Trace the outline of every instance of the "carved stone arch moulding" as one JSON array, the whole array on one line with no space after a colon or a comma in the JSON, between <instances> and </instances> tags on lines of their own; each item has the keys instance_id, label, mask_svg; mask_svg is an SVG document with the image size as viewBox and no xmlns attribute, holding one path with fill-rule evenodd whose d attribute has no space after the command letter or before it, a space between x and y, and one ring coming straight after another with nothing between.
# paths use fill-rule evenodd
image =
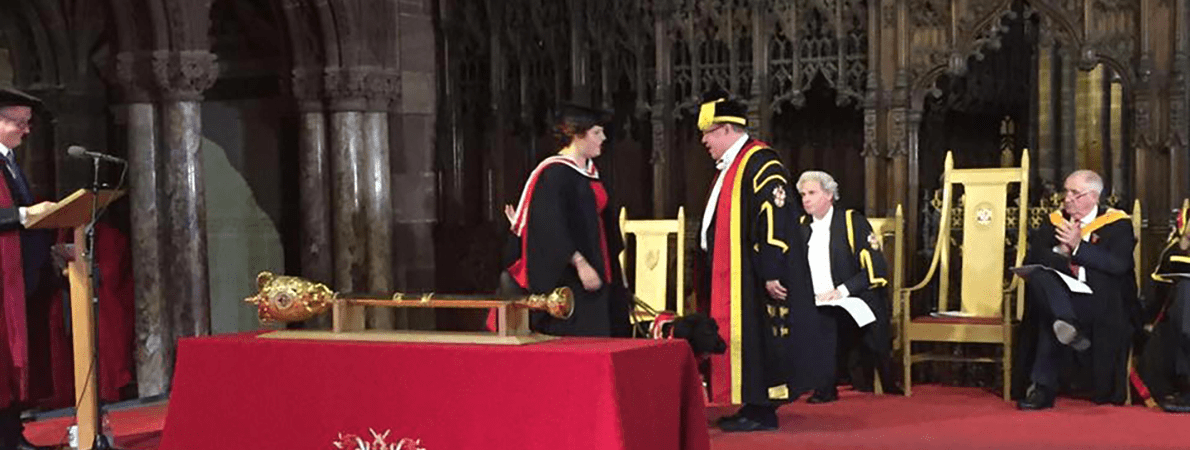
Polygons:
<instances>
[{"instance_id":1,"label":"carved stone arch moulding","mask_svg":"<svg viewBox=\"0 0 1190 450\"><path fill-rule=\"evenodd\" d=\"M910 71L914 76L911 85L910 101L913 108L920 109L924 103L925 96L942 94L934 85L941 74L962 75L966 72L967 58L972 56L981 57L984 50L998 48L999 34L1007 30L1000 21L1017 13L1012 10L1017 0L992 0L984 2L970 2L967 11L957 12L958 16L952 23L957 39L947 52L940 48L915 48L916 57L911 64ZM1083 18L1085 13L1082 0L1023 1L1025 17L1038 14L1042 34L1065 46L1078 49L1080 68L1088 71L1101 62L1120 76L1125 98L1130 98L1135 82L1132 66L1122 63L1133 56L1118 43L1124 38L1118 35L1120 26L1110 27L1118 21L1105 21L1095 33L1103 37L1092 42L1084 35ZM942 8L937 0L914 0L913 8ZM927 17L919 17L915 22L915 34L924 25L940 26L939 21L929 22Z\"/></svg>"}]
</instances>

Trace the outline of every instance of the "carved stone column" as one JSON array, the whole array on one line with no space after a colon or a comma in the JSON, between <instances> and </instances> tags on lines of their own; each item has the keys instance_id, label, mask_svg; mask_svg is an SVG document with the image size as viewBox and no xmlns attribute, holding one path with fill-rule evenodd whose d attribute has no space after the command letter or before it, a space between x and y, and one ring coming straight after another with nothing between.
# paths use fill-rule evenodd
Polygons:
<instances>
[{"instance_id":1,"label":"carved stone column","mask_svg":"<svg viewBox=\"0 0 1190 450\"><path fill-rule=\"evenodd\" d=\"M165 299L165 282L161 253L164 243L162 229L163 218L158 201L160 194L158 174L160 155L157 149L158 136L156 107L151 101L149 91L152 77L147 56L124 52L116 54L116 77L121 90L122 109L126 115L129 180L130 225L136 314L136 377L139 396L146 397L168 392L172 371L174 342L168 306Z\"/></svg>"},{"instance_id":2,"label":"carved stone column","mask_svg":"<svg viewBox=\"0 0 1190 450\"><path fill-rule=\"evenodd\" d=\"M362 191L365 174L362 159L364 155L363 112L365 106L364 87L367 71L356 68L329 67L325 71L325 84L330 103L330 134L331 201L333 230L333 254L335 291L346 292L367 289L365 264L366 250L366 228L370 225L364 220Z\"/></svg>"},{"instance_id":3,"label":"carved stone column","mask_svg":"<svg viewBox=\"0 0 1190 450\"><path fill-rule=\"evenodd\" d=\"M361 249L366 251L365 268L367 276L367 290L371 292L389 292L393 289L392 250L392 202L388 109L396 97L399 78L396 73L377 69L368 74L366 91L368 96L367 109L363 114L363 134L364 146L362 150L361 185L363 216L364 223L370 224L364 228L367 245ZM391 308L369 308L367 315L368 327L380 329L392 329L397 311Z\"/></svg>"},{"instance_id":4,"label":"carved stone column","mask_svg":"<svg viewBox=\"0 0 1190 450\"><path fill-rule=\"evenodd\" d=\"M162 94L161 113L161 142L164 155L161 185L164 217L163 226L166 244L161 250L164 269L174 338L210 334L210 313L206 217L203 160L201 153L201 111L202 93L215 82L218 72L214 53L197 51L157 51L152 54L153 72Z\"/></svg>"},{"instance_id":5,"label":"carved stone column","mask_svg":"<svg viewBox=\"0 0 1190 450\"><path fill-rule=\"evenodd\" d=\"M302 276L318 282L332 284L334 279L334 268L332 255L330 191L331 182L326 119L322 97L322 76L320 68L298 68L292 72L292 89L299 111L299 170L300 174L299 187L301 213L301 241L300 256ZM307 326L319 328L330 328L330 316L325 314L310 320Z\"/></svg>"},{"instance_id":6,"label":"carved stone column","mask_svg":"<svg viewBox=\"0 0 1190 450\"><path fill-rule=\"evenodd\" d=\"M395 288L411 292L422 292L434 289L437 268L435 255L434 230L438 217L438 183L435 160L437 106L439 102L437 95L438 66L433 56L432 47L423 44L438 38L433 31L432 9L407 3L402 5L399 29L400 62L399 89L391 94L399 100L391 104L390 118L392 213L392 258ZM437 323L435 311L426 309L412 309L397 318L399 328L433 329ZM493 219L503 220L503 214L497 205ZM506 124L506 118L500 117L496 122ZM499 140L507 137L500 133Z\"/></svg>"}]
</instances>

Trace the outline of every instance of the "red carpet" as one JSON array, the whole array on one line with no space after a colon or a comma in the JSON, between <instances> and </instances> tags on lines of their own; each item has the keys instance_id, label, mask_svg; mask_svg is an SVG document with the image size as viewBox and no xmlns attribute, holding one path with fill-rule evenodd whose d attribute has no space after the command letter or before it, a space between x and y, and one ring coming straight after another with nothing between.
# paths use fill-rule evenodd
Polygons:
<instances>
[{"instance_id":1,"label":"red carpet","mask_svg":"<svg viewBox=\"0 0 1190 450\"><path fill-rule=\"evenodd\" d=\"M152 450L158 447L165 418L167 402L128 408L110 412L108 418L112 431L115 436L115 446L124 450ZM25 435L33 443L39 445L67 446L67 428L74 423L74 416L27 423Z\"/></svg>"},{"instance_id":2,"label":"red carpet","mask_svg":"<svg viewBox=\"0 0 1190 450\"><path fill-rule=\"evenodd\" d=\"M1059 397L1054 409L1042 411L1017 411L1014 404L1002 401L996 394L981 389L921 385L914 387L914 397L881 396L847 391L841 392L839 402L812 406L802 401L781 407L778 412L781 422L778 431L732 434L711 430L712 448L717 450L754 449L998 449L1190 449L1190 416L1169 414L1141 407L1099 406L1087 401ZM732 408L717 407L707 413L712 419L733 412Z\"/></svg>"},{"instance_id":3,"label":"red carpet","mask_svg":"<svg viewBox=\"0 0 1190 450\"><path fill-rule=\"evenodd\" d=\"M916 386L914 397L883 396L843 391L839 402L823 405L810 405L802 401L780 408L781 429L773 432L726 434L715 429L711 431L712 448L717 450L878 449L1105 449L1190 449L1190 415L1174 415L1139 407L1098 406L1086 401L1059 398L1055 409L1039 412L1021 412L988 390L922 385ZM166 409L164 403L113 412L110 416L119 447L128 450L157 449ZM26 434L33 442L44 445L59 442L72 418L28 423ZM707 414L712 419L731 412L733 408L713 407Z\"/></svg>"}]
</instances>

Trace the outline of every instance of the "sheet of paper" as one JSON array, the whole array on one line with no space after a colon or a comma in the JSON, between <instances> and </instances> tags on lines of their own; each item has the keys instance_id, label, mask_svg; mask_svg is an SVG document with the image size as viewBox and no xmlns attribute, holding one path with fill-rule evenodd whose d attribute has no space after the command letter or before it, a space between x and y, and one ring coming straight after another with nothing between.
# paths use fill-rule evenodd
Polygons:
<instances>
[{"instance_id":1,"label":"sheet of paper","mask_svg":"<svg viewBox=\"0 0 1190 450\"><path fill-rule=\"evenodd\" d=\"M1042 270L1049 271L1058 275L1066 285L1069 290L1074 293L1091 294L1093 293L1092 289L1085 283L1064 273L1049 267L1036 264L1016 267L1009 269L1014 273L1026 279L1037 270Z\"/></svg>"},{"instance_id":2,"label":"sheet of paper","mask_svg":"<svg viewBox=\"0 0 1190 450\"><path fill-rule=\"evenodd\" d=\"M1157 276L1167 278L1190 278L1190 274L1186 273L1164 273L1162 274L1156 274Z\"/></svg>"},{"instance_id":3,"label":"sheet of paper","mask_svg":"<svg viewBox=\"0 0 1190 450\"><path fill-rule=\"evenodd\" d=\"M975 317L975 315L971 313L967 313L962 311L938 311L930 313L932 317L943 317L960 318Z\"/></svg>"},{"instance_id":4,"label":"sheet of paper","mask_svg":"<svg viewBox=\"0 0 1190 450\"><path fill-rule=\"evenodd\" d=\"M859 328L875 321L875 316L867 304L862 299L854 297L848 297L827 302L819 303L818 306L833 306L840 307L847 311L856 323Z\"/></svg>"}]
</instances>

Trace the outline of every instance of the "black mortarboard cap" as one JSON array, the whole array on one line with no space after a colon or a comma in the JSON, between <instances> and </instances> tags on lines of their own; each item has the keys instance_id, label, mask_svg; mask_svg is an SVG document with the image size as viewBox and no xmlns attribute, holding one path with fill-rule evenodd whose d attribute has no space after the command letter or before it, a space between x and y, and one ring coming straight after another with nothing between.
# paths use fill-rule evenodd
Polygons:
<instances>
[{"instance_id":1,"label":"black mortarboard cap","mask_svg":"<svg viewBox=\"0 0 1190 450\"><path fill-rule=\"evenodd\" d=\"M34 108L41 106L41 100L31 95L13 88L5 87L0 87L0 107L13 106L24 106Z\"/></svg>"},{"instance_id":2,"label":"black mortarboard cap","mask_svg":"<svg viewBox=\"0 0 1190 450\"><path fill-rule=\"evenodd\" d=\"M700 109L697 123L699 131L705 131L715 124L722 123L729 123L741 126L747 126L746 116L747 108L744 104L732 98L725 91L717 90L705 94Z\"/></svg>"}]
</instances>

